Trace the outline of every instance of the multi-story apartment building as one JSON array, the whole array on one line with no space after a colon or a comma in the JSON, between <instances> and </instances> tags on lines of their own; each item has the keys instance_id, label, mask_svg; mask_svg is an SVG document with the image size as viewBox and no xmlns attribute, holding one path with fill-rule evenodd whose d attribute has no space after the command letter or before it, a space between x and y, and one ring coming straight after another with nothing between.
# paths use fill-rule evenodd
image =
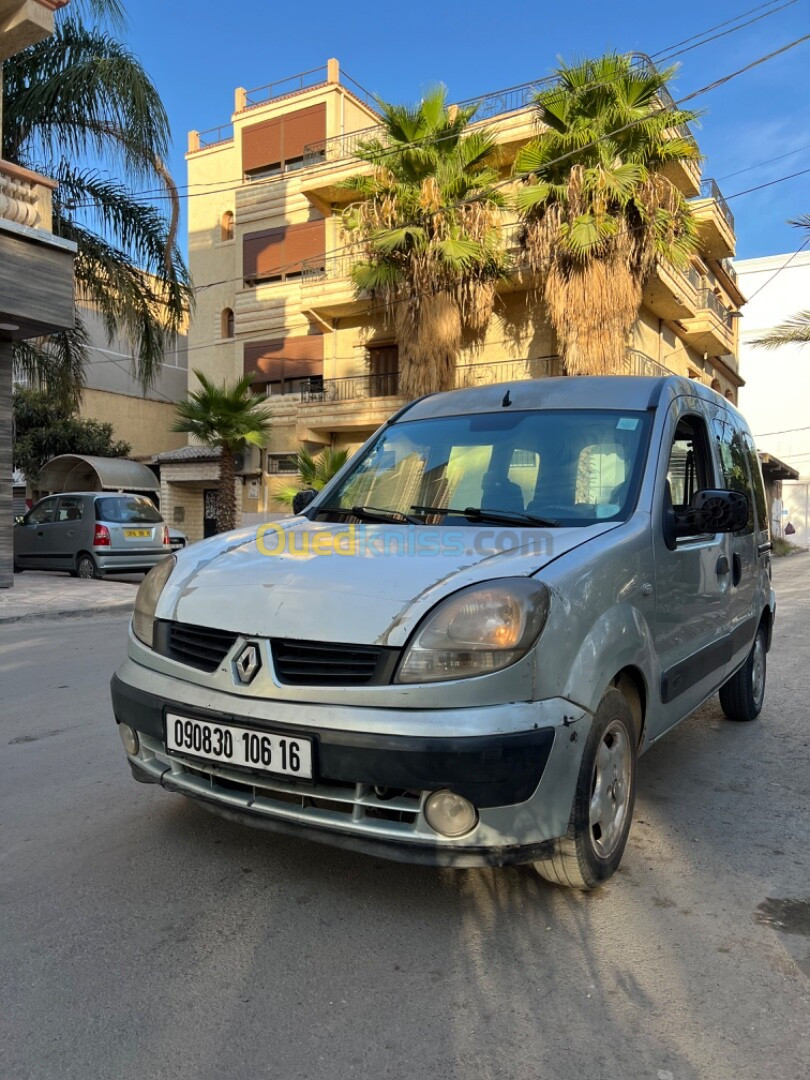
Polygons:
<instances>
[{"instance_id":1,"label":"multi-story apartment building","mask_svg":"<svg viewBox=\"0 0 810 1080\"><path fill-rule=\"evenodd\" d=\"M13 584L12 427L12 402L13 342L70 327L74 324L73 263L76 249L73 243L52 235L52 197L56 181L0 158L0 589ZM53 11L64 6L67 0L0 0L0 91L2 86L2 62L53 33ZM2 130L2 96L0 92L0 134Z\"/></svg>"},{"instance_id":2,"label":"multi-story apartment building","mask_svg":"<svg viewBox=\"0 0 810 1080\"><path fill-rule=\"evenodd\" d=\"M197 290L197 306L189 337L191 365L220 380L252 371L257 389L268 395L273 419L269 445L260 462L264 478L257 500L244 499L247 511L273 509L272 494L298 448L356 447L399 406L397 344L378 303L357 296L350 277L351 259L341 217L352 196L338 182L366 168L352 154L359 140L370 136L379 122L372 98L331 60L324 68L252 91L236 89L234 112L227 127L188 135L189 262ZM733 400L741 383L736 364L737 314L743 300L730 261L735 249L734 219L715 182L702 179L698 165L673 164L671 178L695 204L702 249L687 273L660 262L648 285L627 358L626 372L676 371L711 385ZM561 373L554 335L525 273L503 286L484 343L461 351L457 379L460 386ZM531 101L537 82L480 97L477 121L496 130L504 178L508 176L517 148L534 134Z\"/></svg>"}]
</instances>

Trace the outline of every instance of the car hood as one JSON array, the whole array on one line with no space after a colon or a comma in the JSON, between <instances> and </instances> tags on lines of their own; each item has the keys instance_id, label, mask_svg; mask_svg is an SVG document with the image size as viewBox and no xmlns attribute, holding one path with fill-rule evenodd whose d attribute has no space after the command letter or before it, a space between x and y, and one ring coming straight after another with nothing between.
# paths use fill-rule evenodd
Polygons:
<instances>
[{"instance_id":1,"label":"car hood","mask_svg":"<svg viewBox=\"0 0 810 1080\"><path fill-rule=\"evenodd\" d=\"M176 567L159 600L156 617L258 636L345 643L402 646L423 614L443 597L467 585L494 578L531 575L570 550L617 527L615 522L577 528L533 529L497 525L454 528L382 524L350 526L298 518L233 532L190 546L178 554Z\"/></svg>"}]
</instances>

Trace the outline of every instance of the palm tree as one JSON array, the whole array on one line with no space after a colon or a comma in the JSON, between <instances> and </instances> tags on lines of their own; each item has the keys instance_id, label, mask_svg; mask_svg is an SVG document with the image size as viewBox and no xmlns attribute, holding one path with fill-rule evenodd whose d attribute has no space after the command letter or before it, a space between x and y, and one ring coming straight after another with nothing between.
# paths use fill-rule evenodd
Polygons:
<instances>
[{"instance_id":1,"label":"palm tree","mask_svg":"<svg viewBox=\"0 0 810 1080\"><path fill-rule=\"evenodd\" d=\"M496 147L492 132L468 129L477 107L447 107L445 87L433 89L415 108L379 102L383 131L381 137L363 141L355 155L372 166L371 173L352 177L341 185L362 197L343 216L350 235L355 237L361 256L352 273L357 291L380 299L395 330L399 348L400 392L407 398L454 387L456 362L465 332L474 338L484 333L493 309L496 283L509 270L500 223L503 195L497 188Z\"/></svg>"},{"instance_id":2,"label":"palm tree","mask_svg":"<svg viewBox=\"0 0 810 1080\"><path fill-rule=\"evenodd\" d=\"M750 342L755 346L760 346L773 349L786 344L805 344L810 343L810 309L799 311L795 316ZM805 214L789 223L807 231L809 236L803 247L810 243L810 214Z\"/></svg>"},{"instance_id":3,"label":"palm tree","mask_svg":"<svg viewBox=\"0 0 810 1080\"><path fill-rule=\"evenodd\" d=\"M119 0L77 0L57 13L54 35L4 62L3 68L3 121L2 158L56 178L60 185L54 200L54 233L79 245L75 265L77 298L98 310L110 340L118 331L134 344L134 370L145 388L155 379L165 352L183 323L191 297L187 272L176 242L178 205L176 188L164 164L170 141L168 118L156 89L135 57L112 34L122 26L123 14ZM89 341L80 317L75 329L16 347L17 368L48 384L49 389L64 397L76 399L81 391ZM138 187L154 190L155 206L140 200L132 189ZM162 204L171 206L168 216L155 207Z\"/></svg>"},{"instance_id":4,"label":"palm tree","mask_svg":"<svg viewBox=\"0 0 810 1080\"><path fill-rule=\"evenodd\" d=\"M288 485L275 494L275 499L285 505L292 506L295 497L303 488L319 491L331 480L347 461L349 453L347 449L337 450L326 448L314 457L302 448L298 451L297 462L299 478L298 485Z\"/></svg>"},{"instance_id":5,"label":"palm tree","mask_svg":"<svg viewBox=\"0 0 810 1080\"><path fill-rule=\"evenodd\" d=\"M698 114L678 109L665 89L675 69L656 71L652 64L642 65L625 56L612 54L557 69L555 82L535 95L538 135L517 154L514 170L521 182L514 198L523 223L522 238L526 261L537 276L568 374L621 372L629 335L640 309L643 287L658 257L684 269L697 246L696 229L688 202L662 171L672 162L700 160L698 147L682 127Z\"/></svg>"},{"instance_id":6,"label":"palm tree","mask_svg":"<svg viewBox=\"0 0 810 1080\"><path fill-rule=\"evenodd\" d=\"M231 386L214 384L199 370L194 372L202 388L190 394L186 401L178 403L176 407L177 418L172 430L190 434L200 442L221 452L220 462L217 522L219 531L227 531L236 527L235 466L235 455L249 445L264 446L269 428L269 418L265 401L251 392L252 374L248 374Z\"/></svg>"}]
</instances>

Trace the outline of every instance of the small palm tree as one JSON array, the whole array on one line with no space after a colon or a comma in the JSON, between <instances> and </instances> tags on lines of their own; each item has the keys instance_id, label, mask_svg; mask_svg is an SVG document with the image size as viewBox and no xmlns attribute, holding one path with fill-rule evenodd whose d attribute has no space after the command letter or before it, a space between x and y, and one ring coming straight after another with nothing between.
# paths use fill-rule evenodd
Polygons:
<instances>
[{"instance_id":1,"label":"small palm tree","mask_svg":"<svg viewBox=\"0 0 810 1080\"><path fill-rule=\"evenodd\" d=\"M308 488L319 492L347 462L349 454L348 450L334 450L327 448L314 457L305 450L300 448L297 457L299 480L298 485L288 485L275 494L275 498L284 505L291 506L296 495L302 490Z\"/></svg>"},{"instance_id":2,"label":"small palm tree","mask_svg":"<svg viewBox=\"0 0 810 1080\"><path fill-rule=\"evenodd\" d=\"M175 186L164 164L170 145L169 123L158 92L136 58L113 35L124 24L120 0L77 0L56 13L55 34L3 62L2 90L2 158L55 178L59 184L53 207L53 232L79 245L75 265L76 295L98 309L110 339L122 332L133 345L135 371L145 388L155 379L167 348L183 325L191 297L188 275L176 241L179 203ZM66 400L78 400L84 380L84 371L90 340L79 316L74 329L14 347L17 369L47 384L50 391ZM153 206L132 192L141 186L155 191ZM156 207L169 205L168 216Z\"/></svg>"},{"instance_id":3,"label":"small palm tree","mask_svg":"<svg viewBox=\"0 0 810 1080\"><path fill-rule=\"evenodd\" d=\"M652 65L641 65L626 56L612 54L557 69L555 82L535 95L538 135L518 153L514 168L521 181L514 200L523 222L522 242L530 269L536 273L568 374L621 372L629 335L640 309L643 287L659 256L684 269L697 246L695 223L688 202L663 172L669 163L700 160L699 149L682 127L698 114L678 109L665 89L675 69L656 71Z\"/></svg>"},{"instance_id":4,"label":"small palm tree","mask_svg":"<svg viewBox=\"0 0 810 1080\"><path fill-rule=\"evenodd\" d=\"M772 349L787 344L810 344L810 309L799 311L795 316L750 342L754 345ZM808 242L810 242L810 214L806 214L789 223L808 232Z\"/></svg>"},{"instance_id":5,"label":"small palm tree","mask_svg":"<svg viewBox=\"0 0 810 1080\"><path fill-rule=\"evenodd\" d=\"M497 187L496 146L492 132L468 129L477 107L447 107L444 87L433 89L415 108L380 102L383 136L362 142L355 155L372 166L371 173L352 177L342 185L362 198L343 215L349 234L355 236L361 256L352 273L357 291L380 299L396 333L399 348L400 392L407 398L454 387L456 362L465 332L476 337L486 329L493 309L496 281L508 272L509 261L504 249L500 209L505 199Z\"/></svg>"},{"instance_id":6,"label":"small palm tree","mask_svg":"<svg viewBox=\"0 0 810 1080\"><path fill-rule=\"evenodd\" d=\"M218 386L207 379L201 371L194 371L202 388L190 394L187 400L176 404L177 419L173 427L173 431L189 433L206 446L219 448L221 452L220 465L217 522L219 532L236 528L235 466L235 455L249 445L264 446L270 425L265 400L251 393L252 374L246 375L235 384Z\"/></svg>"}]
</instances>

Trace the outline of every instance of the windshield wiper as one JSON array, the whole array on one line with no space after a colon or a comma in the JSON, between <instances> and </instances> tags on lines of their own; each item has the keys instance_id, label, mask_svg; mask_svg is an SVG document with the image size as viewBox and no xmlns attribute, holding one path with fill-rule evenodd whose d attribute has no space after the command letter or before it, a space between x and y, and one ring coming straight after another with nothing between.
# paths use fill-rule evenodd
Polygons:
<instances>
[{"instance_id":1,"label":"windshield wiper","mask_svg":"<svg viewBox=\"0 0 810 1080\"><path fill-rule=\"evenodd\" d=\"M508 524L525 523L540 525L546 527L559 527L559 522L555 520L528 513L514 511L504 511L493 509L467 507L463 509L448 507L439 507L412 505L410 509L425 513L455 514L466 518L472 521L482 521L486 520Z\"/></svg>"},{"instance_id":2,"label":"windshield wiper","mask_svg":"<svg viewBox=\"0 0 810 1080\"><path fill-rule=\"evenodd\" d=\"M424 524L417 517L394 510L386 510L369 506L353 506L350 511L355 517L362 518L371 521L378 521L388 523L405 523L417 525Z\"/></svg>"}]
</instances>

